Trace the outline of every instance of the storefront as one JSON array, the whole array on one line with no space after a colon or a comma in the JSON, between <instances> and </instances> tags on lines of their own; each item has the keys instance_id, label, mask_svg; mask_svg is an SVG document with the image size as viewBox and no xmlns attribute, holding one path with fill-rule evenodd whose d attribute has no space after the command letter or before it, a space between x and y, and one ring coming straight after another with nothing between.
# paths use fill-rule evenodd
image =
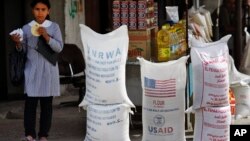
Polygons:
<instances>
[{"instance_id":1,"label":"storefront","mask_svg":"<svg viewBox=\"0 0 250 141\"><path fill-rule=\"evenodd\" d=\"M84 23L90 27L97 32L102 33L106 33L113 30L112 15L112 4L113 0L102 1L98 0L68 0L64 1L51 1L52 9L51 14L51 18L58 23L61 28L65 42L66 43L76 43L81 48L80 38L75 38L80 32L76 33L79 23ZM9 33L14 29L22 27L25 23L29 22L32 17L29 4L31 0L19 1L20 0L10 1L5 0L1 2L3 7L2 10L2 18L4 22L4 30L1 30L1 36L3 37L1 41L2 48L1 49L2 56L1 63L2 68L6 68L1 70L2 79L1 80L1 92L0 99L6 99L11 97L15 95L20 96L21 93L23 93L23 87L15 87L10 83L8 69L8 55L11 50L14 49L14 44L9 37ZM159 3L158 6L158 26L160 27L165 21L166 14L165 9L165 5L179 5L180 14L182 17L185 10L185 6L184 1L167 0L169 1L155 0ZM75 16L70 15L70 9L75 3L82 4L82 11L75 11ZM74 30L69 31L70 27L75 27ZM70 34L71 31L75 31L74 33Z\"/></svg>"}]
</instances>

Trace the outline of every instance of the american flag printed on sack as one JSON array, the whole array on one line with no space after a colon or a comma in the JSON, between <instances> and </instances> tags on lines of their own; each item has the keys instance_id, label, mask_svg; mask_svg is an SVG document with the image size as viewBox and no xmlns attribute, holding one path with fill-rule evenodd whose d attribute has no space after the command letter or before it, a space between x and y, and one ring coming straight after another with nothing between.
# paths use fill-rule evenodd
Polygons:
<instances>
[{"instance_id":1,"label":"american flag printed on sack","mask_svg":"<svg viewBox=\"0 0 250 141\"><path fill-rule=\"evenodd\" d=\"M161 97L159 98L166 97L176 97L176 79L161 80L151 79L144 77L144 90L145 96L152 97Z\"/></svg>"}]
</instances>

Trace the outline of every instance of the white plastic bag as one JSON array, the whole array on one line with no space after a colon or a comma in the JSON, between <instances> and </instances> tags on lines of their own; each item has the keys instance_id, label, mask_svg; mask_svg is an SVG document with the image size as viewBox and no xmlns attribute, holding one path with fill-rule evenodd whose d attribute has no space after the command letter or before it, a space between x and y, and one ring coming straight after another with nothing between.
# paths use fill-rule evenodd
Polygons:
<instances>
[{"instance_id":1,"label":"white plastic bag","mask_svg":"<svg viewBox=\"0 0 250 141\"><path fill-rule=\"evenodd\" d=\"M166 11L167 19L168 21L172 21L174 23L178 23L179 21L179 19L178 6L167 6L165 7Z\"/></svg>"},{"instance_id":2,"label":"white plastic bag","mask_svg":"<svg viewBox=\"0 0 250 141\"><path fill-rule=\"evenodd\" d=\"M229 88L229 82L228 63L228 59L229 53L227 43L231 36L229 35L224 37L218 41L209 43L202 43L198 41L193 38L191 42L191 56L193 75L193 108L195 109L203 107L218 106L225 106L229 105L229 100L228 96Z\"/></svg>"},{"instance_id":3,"label":"white plastic bag","mask_svg":"<svg viewBox=\"0 0 250 141\"><path fill-rule=\"evenodd\" d=\"M143 59L144 58L138 58L141 66L141 76L143 95L142 113L143 127L143 137L142 141L185 141L185 97L186 75L186 63L188 56L185 56L180 59L161 63L153 63Z\"/></svg>"},{"instance_id":4,"label":"white plastic bag","mask_svg":"<svg viewBox=\"0 0 250 141\"><path fill-rule=\"evenodd\" d=\"M85 106L89 104L115 104L126 103L132 107L134 107L134 105L130 100L127 95L125 83L125 69L128 50L128 41L129 43L128 34L128 30L126 24L109 33L105 34L101 34L97 33L88 27L82 24L80 24L81 33L81 37L84 48L84 57L86 66L85 70L86 78L86 92L85 96L83 100L79 106Z\"/></svg>"},{"instance_id":5,"label":"white plastic bag","mask_svg":"<svg viewBox=\"0 0 250 141\"><path fill-rule=\"evenodd\" d=\"M23 30L21 28L17 28L19 29L14 30L10 33L8 34L11 35L18 34L20 37L20 41L24 40L23 39Z\"/></svg>"}]
</instances>

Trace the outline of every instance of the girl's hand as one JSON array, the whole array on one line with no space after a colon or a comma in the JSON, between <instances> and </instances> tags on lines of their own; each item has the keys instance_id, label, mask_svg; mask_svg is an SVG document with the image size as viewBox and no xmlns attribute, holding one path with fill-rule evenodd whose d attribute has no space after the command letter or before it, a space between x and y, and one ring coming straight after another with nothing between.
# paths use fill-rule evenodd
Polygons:
<instances>
[{"instance_id":1,"label":"girl's hand","mask_svg":"<svg viewBox=\"0 0 250 141\"><path fill-rule=\"evenodd\" d=\"M11 38L16 44L20 44L21 43L20 38L21 40L21 36L18 34L14 34L10 36L12 37Z\"/></svg>"},{"instance_id":2,"label":"girl's hand","mask_svg":"<svg viewBox=\"0 0 250 141\"><path fill-rule=\"evenodd\" d=\"M37 30L37 31L39 34L40 35L44 37L48 44L50 37L47 32L45 28L40 26Z\"/></svg>"},{"instance_id":3,"label":"girl's hand","mask_svg":"<svg viewBox=\"0 0 250 141\"><path fill-rule=\"evenodd\" d=\"M16 44L16 48L18 48L18 50L21 46L21 40L20 42L21 36L18 34L14 34L10 36L12 37L11 38Z\"/></svg>"}]
</instances>

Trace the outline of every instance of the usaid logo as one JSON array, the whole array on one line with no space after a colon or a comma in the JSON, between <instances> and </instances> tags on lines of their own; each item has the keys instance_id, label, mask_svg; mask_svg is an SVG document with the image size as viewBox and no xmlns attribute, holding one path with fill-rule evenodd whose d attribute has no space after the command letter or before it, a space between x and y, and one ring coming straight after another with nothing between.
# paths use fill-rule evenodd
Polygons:
<instances>
[{"instance_id":1,"label":"usaid logo","mask_svg":"<svg viewBox=\"0 0 250 141\"><path fill-rule=\"evenodd\" d=\"M165 117L161 115L156 115L153 119L154 124L159 127L162 127L165 123Z\"/></svg>"}]
</instances>

